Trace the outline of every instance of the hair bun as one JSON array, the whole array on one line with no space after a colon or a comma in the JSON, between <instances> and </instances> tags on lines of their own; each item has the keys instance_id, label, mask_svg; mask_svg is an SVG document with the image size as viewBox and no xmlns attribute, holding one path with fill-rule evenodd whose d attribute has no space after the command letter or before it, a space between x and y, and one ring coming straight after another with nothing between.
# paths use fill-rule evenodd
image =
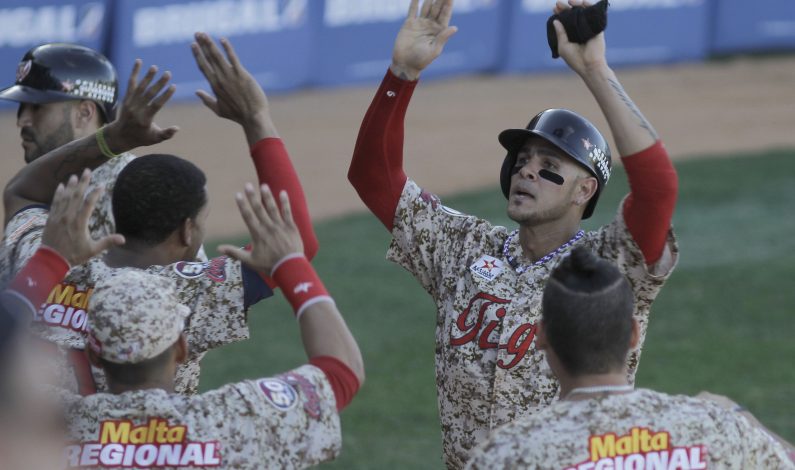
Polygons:
<instances>
[{"instance_id":1,"label":"hair bun","mask_svg":"<svg viewBox=\"0 0 795 470\"><path fill-rule=\"evenodd\" d=\"M574 248L571 253L569 259L570 259L571 267L574 272L578 272L591 275L596 271L600 260L587 248L579 246Z\"/></svg>"}]
</instances>

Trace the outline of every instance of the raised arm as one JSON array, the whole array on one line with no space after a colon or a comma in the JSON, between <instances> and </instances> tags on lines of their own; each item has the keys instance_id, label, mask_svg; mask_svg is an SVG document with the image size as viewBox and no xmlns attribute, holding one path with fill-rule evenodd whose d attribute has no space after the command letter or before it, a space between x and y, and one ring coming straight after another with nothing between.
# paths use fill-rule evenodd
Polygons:
<instances>
[{"instance_id":1,"label":"raised arm","mask_svg":"<svg viewBox=\"0 0 795 470\"><path fill-rule=\"evenodd\" d=\"M678 183L676 172L655 130L629 96L608 64L605 55L605 36L602 32L584 44L569 43L565 30L559 21L555 21L560 56L582 79L598 103L610 127L618 152L621 156L628 175L631 192L624 204L624 218L630 232L642 251L648 265L654 265L663 255L677 197ZM558 13L565 9L589 4L579 0L569 0L568 4L558 0L554 12Z\"/></svg>"},{"instance_id":2,"label":"raised arm","mask_svg":"<svg viewBox=\"0 0 795 470\"><path fill-rule=\"evenodd\" d=\"M177 127L160 128L154 121L154 117L175 92L174 84L166 88L170 79L170 72L165 72L154 84L152 81L157 73L157 67L151 66L139 82L138 77L141 67L141 61L137 60L134 65L117 119L99 130L96 134L69 143L52 151L22 168L7 185L4 192L5 223L21 209L34 204L49 204L59 183L64 182L70 175L79 174L86 168L93 169L108 161L108 156L103 154L99 139L104 139L107 146L104 153L111 152L117 154L131 150L137 147L156 144L171 138L178 131Z\"/></svg>"},{"instance_id":3,"label":"raised arm","mask_svg":"<svg viewBox=\"0 0 795 470\"><path fill-rule=\"evenodd\" d=\"M79 265L113 245L124 244L124 237L118 234L113 234L93 241L88 229L89 217L101 193L99 188L87 193L91 173L88 169L79 178L73 174L65 184L58 184L50 209L49 216L42 235L42 243L38 250L14 279L3 294L3 302L10 311L18 315L26 311L32 316L36 310L36 306L44 302L51 289L61 281L71 266Z\"/></svg>"},{"instance_id":4,"label":"raised arm","mask_svg":"<svg viewBox=\"0 0 795 470\"><path fill-rule=\"evenodd\" d=\"M302 186L284 145L278 134L270 112L269 103L265 93L253 77L240 62L230 42L222 37L221 41L226 57L206 33L196 33L194 42L191 46L197 65L211 86L214 96L202 90L195 92L202 102L218 116L238 123L243 129L249 146L260 184L267 184L276 192L286 191L294 205L295 220L300 232L307 257L312 260L318 249L318 242L312 226L311 219Z\"/></svg>"},{"instance_id":5,"label":"raised arm","mask_svg":"<svg viewBox=\"0 0 795 470\"><path fill-rule=\"evenodd\" d=\"M403 158L404 123L407 107L421 71L440 55L446 42L458 29L450 24L453 0L425 0L419 10L419 0L411 0L407 17L396 38L391 66L377 92L362 122L347 177L363 201L388 229L392 229L395 210L407 178L402 168Z\"/></svg>"},{"instance_id":6,"label":"raised arm","mask_svg":"<svg viewBox=\"0 0 795 470\"><path fill-rule=\"evenodd\" d=\"M240 211L252 238L251 251L227 245L219 246L219 251L261 272L269 272L294 308L299 321L304 348L311 363L323 370L332 385L339 410L348 403L364 381L364 369L362 357L357 344L335 304L311 265L302 252L301 239L292 216L290 203L287 193L283 191L279 194L281 206L280 210L268 186L264 184L259 191L248 184L244 194L238 193L236 198Z\"/></svg>"}]
</instances>

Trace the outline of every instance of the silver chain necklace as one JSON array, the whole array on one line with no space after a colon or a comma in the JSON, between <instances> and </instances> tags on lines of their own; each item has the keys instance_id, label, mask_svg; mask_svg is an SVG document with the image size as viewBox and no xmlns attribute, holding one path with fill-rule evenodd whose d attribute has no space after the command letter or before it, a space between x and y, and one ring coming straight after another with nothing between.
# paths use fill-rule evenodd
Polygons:
<instances>
[{"instance_id":1,"label":"silver chain necklace","mask_svg":"<svg viewBox=\"0 0 795 470\"><path fill-rule=\"evenodd\" d=\"M584 230L580 230L569 240L553 251L544 256L530 265L520 265L514 256L509 254L509 247L515 237L518 235L519 229L515 229L506 240L503 247L503 254L507 261L515 270L519 275L525 272L533 266L538 266L543 264L552 259L560 253L583 237L585 233Z\"/></svg>"}]
</instances>

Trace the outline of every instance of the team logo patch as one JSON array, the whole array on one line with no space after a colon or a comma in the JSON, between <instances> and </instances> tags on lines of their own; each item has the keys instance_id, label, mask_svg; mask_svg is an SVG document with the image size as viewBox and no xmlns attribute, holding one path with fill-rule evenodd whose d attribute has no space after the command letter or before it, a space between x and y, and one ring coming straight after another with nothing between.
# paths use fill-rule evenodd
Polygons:
<instances>
[{"instance_id":1,"label":"team logo patch","mask_svg":"<svg viewBox=\"0 0 795 470\"><path fill-rule=\"evenodd\" d=\"M321 403L315 385L311 383L308 379L298 374L292 372L280 376L290 384L300 389L305 397L304 409L308 416L314 419L319 419L321 412Z\"/></svg>"},{"instance_id":2,"label":"team logo patch","mask_svg":"<svg viewBox=\"0 0 795 470\"><path fill-rule=\"evenodd\" d=\"M182 261L175 264L173 268L176 273L180 276L187 279L194 279L199 277L203 275L205 271L206 267L206 263L200 262L188 262Z\"/></svg>"},{"instance_id":3,"label":"team logo patch","mask_svg":"<svg viewBox=\"0 0 795 470\"><path fill-rule=\"evenodd\" d=\"M32 66L32 60L28 60L21 62L18 66L16 73L16 82L18 83L22 82L26 78L30 71Z\"/></svg>"},{"instance_id":4,"label":"team logo patch","mask_svg":"<svg viewBox=\"0 0 795 470\"><path fill-rule=\"evenodd\" d=\"M294 407L298 400L298 395L294 388L289 384L281 379L271 378L257 380L257 383L260 389L266 397L269 402L276 408L282 411L286 411Z\"/></svg>"},{"instance_id":5,"label":"team logo patch","mask_svg":"<svg viewBox=\"0 0 795 470\"><path fill-rule=\"evenodd\" d=\"M488 255L484 255L470 266L470 270L476 275L486 280L490 281L497 277L502 272L504 264L503 261Z\"/></svg>"},{"instance_id":6,"label":"team logo patch","mask_svg":"<svg viewBox=\"0 0 795 470\"><path fill-rule=\"evenodd\" d=\"M206 262L188 262L182 261L174 264L173 270L181 277L188 279L194 279L205 275L214 282L224 282L226 279L226 267L227 257L219 257Z\"/></svg>"}]
</instances>

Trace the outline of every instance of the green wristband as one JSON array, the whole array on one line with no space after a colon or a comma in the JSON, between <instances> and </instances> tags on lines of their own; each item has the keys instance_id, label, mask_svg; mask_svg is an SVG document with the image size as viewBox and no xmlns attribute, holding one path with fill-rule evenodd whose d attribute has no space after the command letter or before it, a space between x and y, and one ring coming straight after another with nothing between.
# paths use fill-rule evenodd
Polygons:
<instances>
[{"instance_id":1,"label":"green wristband","mask_svg":"<svg viewBox=\"0 0 795 470\"><path fill-rule=\"evenodd\" d=\"M102 154L106 157L110 159L114 158L119 156L121 154L116 154L111 151L105 139L104 132L104 126L98 129L96 133L96 137L97 143Z\"/></svg>"}]
</instances>

